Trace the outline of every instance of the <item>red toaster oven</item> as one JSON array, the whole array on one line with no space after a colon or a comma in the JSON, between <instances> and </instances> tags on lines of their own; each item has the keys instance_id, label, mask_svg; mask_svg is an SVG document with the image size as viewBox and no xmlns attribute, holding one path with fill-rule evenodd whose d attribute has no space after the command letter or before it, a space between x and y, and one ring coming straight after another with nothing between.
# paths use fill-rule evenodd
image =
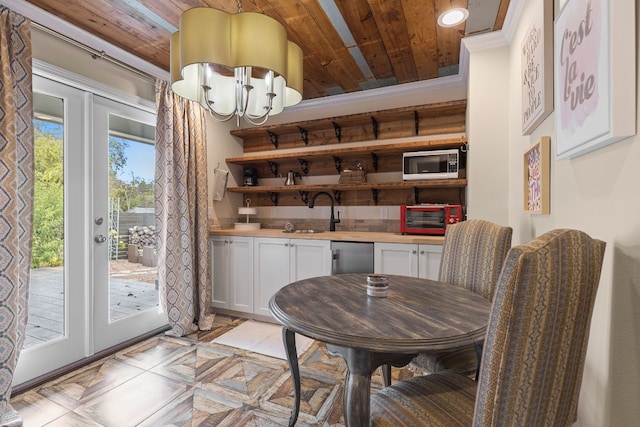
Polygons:
<instances>
[{"instance_id":1,"label":"red toaster oven","mask_svg":"<svg viewBox=\"0 0 640 427\"><path fill-rule=\"evenodd\" d=\"M444 235L447 225L463 221L461 205L441 204L422 204L410 206L405 205L401 206L400 226L402 234L416 234L439 235Z\"/></svg>"}]
</instances>

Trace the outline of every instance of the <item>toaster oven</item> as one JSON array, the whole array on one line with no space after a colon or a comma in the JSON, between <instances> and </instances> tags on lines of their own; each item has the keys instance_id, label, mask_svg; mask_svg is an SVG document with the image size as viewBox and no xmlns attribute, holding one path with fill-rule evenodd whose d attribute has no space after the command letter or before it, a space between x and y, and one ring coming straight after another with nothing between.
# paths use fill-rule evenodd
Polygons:
<instances>
[{"instance_id":1,"label":"toaster oven","mask_svg":"<svg viewBox=\"0 0 640 427\"><path fill-rule=\"evenodd\" d=\"M400 222L402 234L416 234L439 235L444 235L446 230L446 226L452 224L462 221L462 210L461 205L445 204L422 204L410 206L405 205L401 206L401 212Z\"/></svg>"}]
</instances>

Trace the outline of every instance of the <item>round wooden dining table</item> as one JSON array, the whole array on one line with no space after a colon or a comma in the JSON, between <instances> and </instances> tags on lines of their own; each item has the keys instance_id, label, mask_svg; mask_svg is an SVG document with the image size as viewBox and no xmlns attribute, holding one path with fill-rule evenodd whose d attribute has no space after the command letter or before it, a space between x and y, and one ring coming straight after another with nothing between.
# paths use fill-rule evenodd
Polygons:
<instances>
[{"instance_id":1,"label":"round wooden dining table","mask_svg":"<svg viewBox=\"0 0 640 427\"><path fill-rule=\"evenodd\" d=\"M297 420L300 404L300 376L294 334L300 334L325 343L326 347L331 354L340 356L346 361L347 369L344 387L344 417L346 426L368 426L370 417L370 398L371 376L379 366L405 366L418 354L474 344L478 349L483 342L489 317L490 303L479 295L463 288L431 280L404 276L388 275L389 291L386 297L367 296L367 274L340 274L306 279L288 284L275 293L269 304L271 314L283 327L283 339L294 384L294 405L289 423L292 427Z\"/></svg>"}]
</instances>

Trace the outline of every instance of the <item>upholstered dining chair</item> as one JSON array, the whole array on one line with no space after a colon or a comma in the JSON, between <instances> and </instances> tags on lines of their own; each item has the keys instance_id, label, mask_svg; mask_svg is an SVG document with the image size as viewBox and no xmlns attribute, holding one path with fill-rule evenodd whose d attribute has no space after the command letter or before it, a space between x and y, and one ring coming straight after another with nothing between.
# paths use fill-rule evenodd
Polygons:
<instances>
[{"instance_id":1,"label":"upholstered dining chair","mask_svg":"<svg viewBox=\"0 0 640 427\"><path fill-rule=\"evenodd\" d=\"M577 419L577 406L593 308L606 244L578 230L560 229L548 232L528 243L510 249L501 272L492 305L484 347L479 378L477 382L464 375L448 372L417 377L401 381L374 394L371 399L371 426L422 426L433 425L456 426L492 426L501 425L570 426Z\"/></svg>"},{"instance_id":2,"label":"upholstered dining chair","mask_svg":"<svg viewBox=\"0 0 640 427\"><path fill-rule=\"evenodd\" d=\"M470 219L447 227L443 245L442 259L439 272L439 281L463 287L479 294L488 300L492 302L495 287L507 253L511 247L512 235L512 228L498 225L488 221L479 219ZM444 350L436 353L422 354L415 358L413 362L418 367L431 373L446 371L452 371L469 375L477 372L479 365L478 357L482 347L469 346L453 350Z\"/></svg>"}]
</instances>

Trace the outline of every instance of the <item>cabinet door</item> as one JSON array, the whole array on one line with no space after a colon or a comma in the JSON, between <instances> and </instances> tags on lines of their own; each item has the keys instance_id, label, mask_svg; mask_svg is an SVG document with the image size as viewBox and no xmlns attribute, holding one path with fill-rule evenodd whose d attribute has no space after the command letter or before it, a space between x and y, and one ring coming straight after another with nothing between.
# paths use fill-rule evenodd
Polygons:
<instances>
[{"instance_id":1,"label":"cabinet door","mask_svg":"<svg viewBox=\"0 0 640 427\"><path fill-rule=\"evenodd\" d=\"M274 295L277 290L289 283L290 260L289 253L289 239L271 238L254 238L254 286L255 298L254 313L268 316L270 315L268 306L270 298Z\"/></svg>"},{"instance_id":2,"label":"cabinet door","mask_svg":"<svg viewBox=\"0 0 640 427\"><path fill-rule=\"evenodd\" d=\"M301 280L313 277L331 275L332 262L331 255L331 242L327 240L290 239L290 273L289 278L290 282Z\"/></svg>"},{"instance_id":3,"label":"cabinet door","mask_svg":"<svg viewBox=\"0 0 640 427\"><path fill-rule=\"evenodd\" d=\"M254 309L253 276L253 237L234 237L230 240L229 247L229 266L230 298L229 309L244 312L252 313Z\"/></svg>"},{"instance_id":4,"label":"cabinet door","mask_svg":"<svg viewBox=\"0 0 640 427\"><path fill-rule=\"evenodd\" d=\"M212 306L219 308L229 308L230 297L229 288L230 290L229 259L229 243L230 237L226 236L214 236L209 239L209 251L211 275L212 287Z\"/></svg>"},{"instance_id":5,"label":"cabinet door","mask_svg":"<svg viewBox=\"0 0 640 427\"><path fill-rule=\"evenodd\" d=\"M424 278L432 280L437 280L439 275L440 264L442 256L442 245L438 245L420 244L418 249L419 253L419 266L418 270L420 278Z\"/></svg>"},{"instance_id":6,"label":"cabinet door","mask_svg":"<svg viewBox=\"0 0 640 427\"><path fill-rule=\"evenodd\" d=\"M401 275L405 276L418 277L418 244L384 243L374 243L374 272L378 274Z\"/></svg>"}]
</instances>

